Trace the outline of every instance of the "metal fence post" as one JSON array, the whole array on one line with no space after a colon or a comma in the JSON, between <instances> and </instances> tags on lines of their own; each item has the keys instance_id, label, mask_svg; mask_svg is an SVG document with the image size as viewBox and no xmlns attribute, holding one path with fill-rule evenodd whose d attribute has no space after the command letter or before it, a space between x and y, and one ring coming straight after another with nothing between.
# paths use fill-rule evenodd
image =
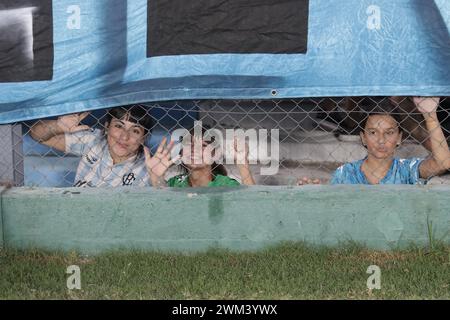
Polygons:
<instances>
[{"instance_id":1,"label":"metal fence post","mask_svg":"<svg viewBox=\"0 0 450 320\"><path fill-rule=\"evenodd\" d=\"M18 123L13 125L0 125L0 181L9 182L13 183L16 186L24 186L24 162L23 149L22 126Z\"/></svg>"}]
</instances>

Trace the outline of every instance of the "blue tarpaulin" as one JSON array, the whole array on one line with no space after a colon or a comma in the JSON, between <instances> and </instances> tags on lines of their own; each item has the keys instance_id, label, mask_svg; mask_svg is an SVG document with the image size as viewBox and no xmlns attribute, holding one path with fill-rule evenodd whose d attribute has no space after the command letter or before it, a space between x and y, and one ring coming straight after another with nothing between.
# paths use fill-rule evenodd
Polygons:
<instances>
[{"instance_id":1,"label":"blue tarpaulin","mask_svg":"<svg viewBox=\"0 0 450 320\"><path fill-rule=\"evenodd\" d=\"M360 96L421 95L450 96L450 0L308 0L305 12L289 12L281 10L280 20L293 21L298 17L299 26L307 26L307 37L303 36L301 50L295 52L256 52L246 53L220 52L201 54L177 54L149 56L149 17L154 17L155 13L148 10L151 0L79 0L75 2L67 0L48 1L52 11L39 15L49 8L39 8L39 4L46 1L17 1L3 0L11 6L0 6L0 74L0 124L133 103L189 99L261 99L334 96ZM21 44L24 68L7 70L7 63L1 61L3 47L3 61L7 61L8 42ZM273 45L275 39L297 41L295 33L290 39L290 32L267 32L263 27L255 24L254 37ZM36 36L33 46L16 39L34 34L27 27L27 16L34 20L32 26L51 24L51 29L44 41L40 32ZM258 10L263 24L277 26L278 22L273 17L265 20L264 14L276 12L277 5L304 0L273 0L269 10ZM195 30L195 24L180 21L180 27ZM217 9L221 20L231 19L224 10ZM171 1L165 0L160 6L170 11ZM189 22L204 18L201 14L197 17L189 13ZM201 30L202 34L215 32L215 25L210 25L211 30ZM27 6L35 11L31 15L22 9ZM262 1L249 1L254 8ZM171 29L178 24L177 20L170 23ZM180 43L178 39L171 37L171 43ZM211 21L220 21L213 15ZM33 74L25 71L38 70ZM179 11L177 17L184 17Z\"/></svg>"}]
</instances>

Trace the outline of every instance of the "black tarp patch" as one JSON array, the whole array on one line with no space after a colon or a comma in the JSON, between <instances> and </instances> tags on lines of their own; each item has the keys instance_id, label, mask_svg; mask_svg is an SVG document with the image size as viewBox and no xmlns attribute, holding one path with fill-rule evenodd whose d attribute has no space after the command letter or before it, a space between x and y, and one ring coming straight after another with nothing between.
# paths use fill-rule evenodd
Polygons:
<instances>
[{"instance_id":1,"label":"black tarp patch","mask_svg":"<svg viewBox=\"0 0 450 320\"><path fill-rule=\"evenodd\" d=\"M51 80L53 76L53 33L52 0L0 0L0 82L23 82L30 81Z\"/></svg>"},{"instance_id":2,"label":"black tarp patch","mask_svg":"<svg viewBox=\"0 0 450 320\"><path fill-rule=\"evenodd\" d=\"M309 5L309 0L182 0L148 0L147 57L171 55L237 53L301 54L307 52Z\"/></svg>"}]
</instances>

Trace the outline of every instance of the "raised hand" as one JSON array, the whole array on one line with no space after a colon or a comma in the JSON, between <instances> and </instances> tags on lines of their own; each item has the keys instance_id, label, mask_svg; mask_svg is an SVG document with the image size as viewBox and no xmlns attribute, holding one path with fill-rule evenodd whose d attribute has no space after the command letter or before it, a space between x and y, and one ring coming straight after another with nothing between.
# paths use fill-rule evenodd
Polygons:
<instances>
[{"instance_id":1,"label":"raised hand","mask_svg":"<svg viewBox=\"0 0 450 320\"><path fill-rule=\"evenodd\" d=\"M234 141L234 145L235 163L238 165L248 165L249 146L248 145L244 139L244 143L238 143L238 139L235 137Z\"/></svg>"},{"instance_id":2,"label":"raised hand","mask_svg":"<svg viewBox=\"0 0 450 320\"><path fill-rule=\"evenodd\" d=\"M169 168L171 166L180 159L179 155L172 159L171 158L171 151L174 145L174 141L172 141L166 146L167 139L168 138L164 137L158 148L156 152L152 157L150 154L150 150L144 146L145 163L148 171L151 176L155 176L158 178L162 178L166 172Z\"/></svg>"},{"instance_id":3,"label":"raised hand","mask_svg":"<svg viewBox=\"0 0 450 320\"><path fill-rule=\"evenodd\" d=\"M238 140L235 136L234 143L234 147L235 161L241 177L242 183L246 185L254 185L256 184L249 166L248 156L249 154L249 148L248 144L247 144L244 139L244 143L238 143Z\"/></svg>"},{"instance_id":4,"label":"raised hand","mask_svg":"<svg viewBox=\"0 0 450 320\"><path fill-rule=\"evenodd\" d=\"M422 98L424 97L414 97L413 100L417 108L422 114L425 120L426 128L428 132L428 141L431 147L432 156L423 161L420 166L420 177L424 179L428 179L434 176L446 173L450 170L450 153L447 141L441 126L436 112L440 99L437 97Z\"/></svg>"},{"instance_id":5,"label":"raised hand","mask_svg":"<svg viewBox=\"0 0 450 320\"><path fill-rule=\"evenodd\" d=\"M58 118L57 123L58 127L65 133L70 133L77 132L90 129L90 127L86 125L80 125L80 122L89 115L89 112L82 112L84 113L73 114L62 116Z\"/></svg>"},{"instance_id":6,"label":"raised hand","mask_svg":"<svg viewBox=\"0 0 450 320\"><path fill-rule=\"evenodd\" d=\"M428 114L436 112L437 109L439 104L440 98L438 97L415 97L414 96L413 101L419 111L423 114Z\"/></svg>"}]
</instances>

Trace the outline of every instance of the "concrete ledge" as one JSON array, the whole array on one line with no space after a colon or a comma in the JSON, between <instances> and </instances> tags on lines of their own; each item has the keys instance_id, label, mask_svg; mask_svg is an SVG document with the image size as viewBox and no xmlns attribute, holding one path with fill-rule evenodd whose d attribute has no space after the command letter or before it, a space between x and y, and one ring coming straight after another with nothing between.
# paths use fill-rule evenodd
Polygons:
<instances>
[{"instance_id":1,"label":"concrete ledge","mask_svg":"<svg viewBox=\"0 0 450 320\"><path fill-rule=\"evenodd\" d=\"M236 250L255 250L284 241L303 241L313 244L334 246L343 241L352 240L376 249L402 248L411 244L428 245L427 220L432 222L434 237L449 243L450 219L450 186L327 186L281 187L256 186L227 189L220 188L155 190L151 189L33 189L27 188L11 189L4 192L2 202L5 246L16 248L40 248L52 250L75 250L90 254L120 248L154 249L167 251L178 250L189 252L221 247Z\"/></svg>"}]
</instances>

